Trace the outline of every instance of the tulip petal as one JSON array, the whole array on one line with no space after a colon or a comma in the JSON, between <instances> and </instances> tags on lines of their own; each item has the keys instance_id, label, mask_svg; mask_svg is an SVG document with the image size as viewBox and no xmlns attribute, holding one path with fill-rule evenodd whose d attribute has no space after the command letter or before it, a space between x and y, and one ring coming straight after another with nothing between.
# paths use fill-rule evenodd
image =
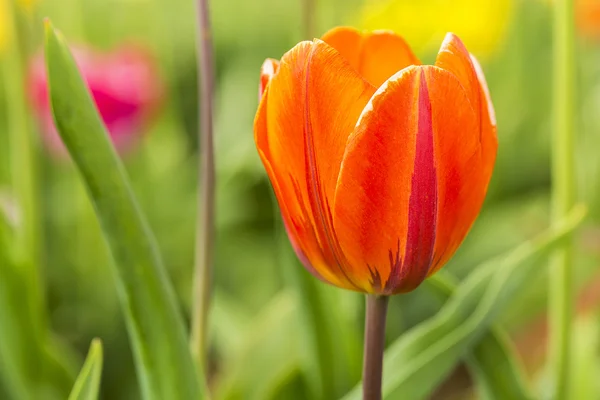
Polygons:
<instances>
[{"instance_id":1,"label":"tulip petal","mask_svg":"<svg viewBox=\"0 0 600 400\"><path fill-rule=\"evenodd\" d=\"M481 209L487 190L495 157L495 135L482 134L481 126L483 118L480 110L473 109L467 99L461 85L457 85L456 79L445 71L437 68L428 71L427 78L431 92L432 108L440 111L434 119L434 124L444 124L444 131L437 136L436 148L438 169L443 172L438 175L438 195L439 205L437 219L437 232L435 246L435 258L429 275L441 268L454 253L467 234ZM481 140L486 136L493 140Z\"/></svg>"},{"instance_id":2,"label":"tulip petal","mask_svg":"<svg viewBox=\"0 0 600 400\"><path fill-rule=\"evenodd\" d=\"M267 58L264 62L261 67L260 73L259 90L259 100L263 94L267 86L267 85L278 70L279 66L279 61L271 58Z\"/></svg>"},{"instance_id":3,"label":"tulip petal","mask_svg":"<svg viewBox=\"0 0 600 400\"><path fill-rule=\"evenodd\" d=\"M409 233L409 214L412 180L417 168L415 161L419 152L426 153L428 149L416 149L418 141L427 144L430 134L422 124L423 133L419 136L420 106L420 67L408 67L391 78L375 93L359 119L354 132L348 140L347 149L342 162L334 204L334 225L342 248L353 267L366 273L371 285L371 291L384 293L394 266L402 263L408 250L407 237ZM398 286L394 290L408 289L421 282L409 268L399 275L404 275L404 282L395 282ZM427 271L417 273L423 276ZM430 170L431 164L424 167Z\"/></svg>"},{"instance_id":4,"label":"tulip petal","mask_svg":"<svg viewBox=\"0 0 600 400\"><path fill-rule=\"evenodd\" d=\"M484 122L490 121L488 122L495 128L496 127L496 119L495 112L492 101L491 102L491 97L483 71L477 59L471 54L470 58L478 79L485 103L486 104L481 104L482 108L481 112L484 117ZM494 136L495 138L495 129L494 129Z\"/></svg>"},{"instance_id":5,"label":"tulip petal","mask_svg":"<svg viewBox=\"0 0 600 400\"><path fill-rule=\"evenodd\" d=\"M337 178L347 138L352 131L356 120L375 89L358 75L343 57L334 49L319 39L313 43L303 42L284 55L279 66L279 71L273 76L261 101L255 122L255 140L280 204L287 229L298 254L302 258L310 260L312 266L322 278L338 286L356 290L362 290L354 283L354 278L346 273L346 263L338 247L336 237L332 227L330 205L333 201Z\"/></svg>"},{"instance_id":6,"label":"tulip petal","mask_svg":"<svg viewBox=\"0 0 600 400\"><path fill-rule=\"evenodd\" d=\"M437 57L435 65L455 75L465 90L474 110L480 110L486 99L482 97L481 87L478 76L471 60L471 56L461 40L454 34L448 33L443 42ZM478 111L478 120L480 115Z\"/></svg>"},{"instance_id":7,"label":"tulip petal","mask_svg":"<svg viewBox=\"0 0 600 400\"><path fill-rule=\"evenodd\" d=\"M430 274L434 273L446 263L464 239L480 210L490 181L497 150L496 125L495 115L486 82L478 62L468 52L458 37L448 33L438 55L436 65L453 74L461 83L476 114L477 142L473 142L473 135L466 136L467 129L459 125L453 128L458 132L463 132L461 143L440 139L440 152L454 156L452 157L442 157L438 160L442 170L453 171L452 175L440 180L440 189L441 207L438 217L439 226L435 252L436 256ZM438 87L441 94L447 89Z\"/></svg>"},{"instance_id":8,"label":"tulip petal","mask_svg":"<svg viewBox=\"0 0 600 400\"><path fill-rule=\"evenodd\" d=\"M412 65L420 65L420 62L404 39L391 31L378 31L362 33L354 28L346 27L337 27L324 34L322 40L326 42L340 52L357 71L367 80L377 88L394 74L406 67Z\"/></svg>"},{"instance_id":9,"label":"tulip petal","mask_svg":"<svg viewBox=\"0 0 600 400\"><path fill-rule=\"evenodd\" d=\"M487 188L486 174L477 168L483 164L476 115L461 84L454 75L437 67L424 66L407 68L394 76L376 92L360 118L355 131L349 139L340 172L334 205L334 224L341 247L355 268L369 269L373 276L371 280L374 291L387 294L409 291L419 285L435 266L440 265L456 250L477 215Z\"/></svg>"},{"instance_id":10,"label":"tulip petal","mask_svg":"<svg viewBox=\"0 0 600 400\"><path fill-rule=\"evenodd\" d=\"M337 27L330 30L323 35L321 39L339 52L350 64L354 69L360 72L359 69L361 50L363 35L359 30L349 27Z\"/></svg>"},{"instance_id":11,"label":"tulip petal","mask_svg":"<svg viewBox=\"0 0 600 400\"><path fill-rule=\"evenodd\" d=\"M497 136L496 119L495 112L485 77L479 63L475 57L471 55L471 61L475 70L480 86L480 97L482 100L480 103L480 120L481 138L482 156L483 164L482 166L486 181L490 181L495 161L498 145Z\"/></svg>"}]
</instances>

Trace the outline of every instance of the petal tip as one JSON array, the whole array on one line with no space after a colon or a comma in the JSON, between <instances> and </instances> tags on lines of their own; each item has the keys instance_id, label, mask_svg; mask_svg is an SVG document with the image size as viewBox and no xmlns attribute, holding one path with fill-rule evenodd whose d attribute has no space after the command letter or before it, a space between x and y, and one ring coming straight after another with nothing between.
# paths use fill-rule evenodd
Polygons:
<instances>
[{"instance_id":1,"label":"petal tip","mask_svg":"<svg viewBox=\"0 0 600 400\"><path fill-rule=\"evenodd\" d=\"M490 121L493 126L497 126L495 110L492 102L491 97L483 70L480 64L477 59L474 55L470 54L470 59L476 74L479 81L487 103L488 110Z\"/></svg>"},{"instance_id":2,"label":"petal tip","mask_svg":"<svg viewBox=\"0 0 600 400\"><path fill-rule=\"evenodd\" d=\"M267 58L263 63L260 69L259 95L259 99L262 97L268 84L277 71L279 66L279 61L275 60L276 59Z\"/></svg>"},{"instance_id":3,"label":"petal tip","mask_svg":"<svg viewBox=\"0 0 600 400\"><path fill-rule=\"evenodd\" d=\"M331 29L324 33L321 37L322 40L327 41L327 39L337 35L340 34L345 34L349 33L353 35L362 36L362 32L359 30L353 27L349 26L339 26Z\"/></svg>"},{"instance_id":4,"label":"petal tip","mask_svg":"<svg viewBox=\"0 0 600 400\"><path fill-rule=\"evenodd\" d=\"M447 49L453 45L458 48L458 49L467 53L468 53L468 51L462 40L461 40L459 36L452 32L447 32L445 36L441 46L440 51L441 52L446 49Z\"/></svg>"}]
</instances>

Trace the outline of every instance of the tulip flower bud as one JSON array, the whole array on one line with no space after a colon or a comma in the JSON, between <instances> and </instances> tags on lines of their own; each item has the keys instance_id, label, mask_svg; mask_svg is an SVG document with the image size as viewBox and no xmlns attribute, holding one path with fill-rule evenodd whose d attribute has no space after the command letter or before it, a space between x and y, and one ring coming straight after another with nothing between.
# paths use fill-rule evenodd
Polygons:
<instances>
[{"instance_id":1,"label":"tulip flower bud","mask_svg":"<svg viewBox=\"0 0 600 400\"><path fill-rule=\"evenodd\" d=\"M163 85L158 73L155 61L145 49L135 46L124 46L110 53L102 53L87 47L73 49L74 56L113 142L119 152L126 152L134 146L153 118L160 103L163 93ZM28 86L31 101L41 126L44 140L52 152L64 153L64 148L54 125L49 102L47 81L43 55L39 54L31 60L28 77Z\"/></svg>"},{"instance_id":2,"label":"tulip flower bud","mask_svg":"<svg viewBox=\"0 0 600 400\"><path fill-rule=\"evenodd\" d=\"M298 256L309 271L324 281L343 288L369 293L388 295L412 290L447 262L463 240L478 214L484 200L494 165L497 147L495 116L485 80L478 64L456 35L447 34L434 66L422 65L402 38L389 31L362 32L349 28L337 28L312 42L301 42L277 61L269 59L263 65L260 82L261 99L254 126L256 146L275 192L290 240Z\"/></svg>"}]
</instances>

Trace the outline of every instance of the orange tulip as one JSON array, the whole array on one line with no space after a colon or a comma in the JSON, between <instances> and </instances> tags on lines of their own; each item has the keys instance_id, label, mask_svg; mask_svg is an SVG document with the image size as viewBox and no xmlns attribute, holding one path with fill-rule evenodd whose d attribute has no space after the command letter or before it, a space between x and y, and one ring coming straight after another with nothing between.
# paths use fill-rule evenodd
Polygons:
<instances>
[{"instance_id":1,"label":"orange tulip","mask_svg":"<svg viewBox=\"0 0 600 400\"><path fill-rule=\"evenodd\" d=\"M351 290L386 295L411 291L448 261L465 237L481 208L492 172L497 148L495 115L481 68L456 35L447 34L434 66L422 65L402 38L389 31L360 32L351 28L342 27L331 30L319 40L301 42L277 61L270 58L262 65L260 87L261 98L254 124L256 146L275 192L289 237L298 256L309 271L325 282Z\"/></svg>"}]
</instances>

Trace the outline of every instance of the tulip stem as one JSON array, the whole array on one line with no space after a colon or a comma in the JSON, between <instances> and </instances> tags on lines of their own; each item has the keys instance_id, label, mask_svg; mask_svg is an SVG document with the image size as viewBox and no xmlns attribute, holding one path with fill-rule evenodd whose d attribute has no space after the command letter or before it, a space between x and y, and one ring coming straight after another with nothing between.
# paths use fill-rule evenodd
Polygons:
<instances>
[{"instance_id":1,"label":"tulip stem","mask_svg":"<svg viewBox=\"0 0 600 400\"><path fill-rule=\"evenodd\" d=\"M363 400L381 400L382 396L382 383L383 359L385 344L385 334L386 318L389 296L366 295L366 302L365 335L363 363Z\"/></svg>"},{"instance_id":2,"label":"tulip stem","mask_svg":"<svg viewBox=\"0 0 600 400\"><path fill-rule=\"evenodd\" d=\"M214 211L215 177L213 131L213 88L214 84L213 65L213 49L210 24L208 0L198 0L197 8L198 16L197 28L199 96L200 107L199 158L199 168L198 221L197 226L196 251L191 336L191 349L199 371L204 371L206 367L206 347L207 325L210 297L212 273L212 258L214 235Z\"/></svg>"},{"instance_id":3,"label":"tulip stem","mask_svg":"<svg viewBox=\"0 0 600 400\"><path fill-rule=\"evenodd\" d=\"M573 207L575 199L574 136L574 106L575 102L574 89L574 21L573 0L557 0L554 10L554 127L552 147L552 219L555 223L562 219ZM572 266L572 240L567 240L564 245L554 253L550 263L549 307L550 336L548 353L550 369L554 386L553 398L557 400L569 399L569 364L571 344L571 322L573 311Z\"/></svg>"}]
</instances>

